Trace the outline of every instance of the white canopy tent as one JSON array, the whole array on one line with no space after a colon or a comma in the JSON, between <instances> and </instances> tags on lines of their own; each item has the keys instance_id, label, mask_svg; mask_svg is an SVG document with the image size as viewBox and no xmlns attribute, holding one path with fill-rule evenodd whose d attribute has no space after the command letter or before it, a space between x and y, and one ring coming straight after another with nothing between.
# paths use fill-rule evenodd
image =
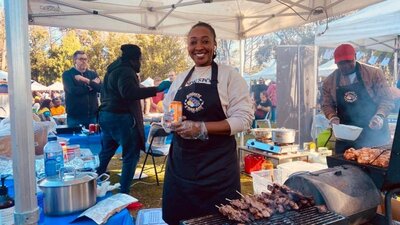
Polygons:
<instances>
[{"instance_id":1,"label":"white canopy tent","mask_svg":"<svg viewBox=\"0 0 400 225\"><path fill-rule=\"evenodd\" d=\"M44 91L48 90L48 87L35 81L34 80L31 84L31 90L34 91Z\"/></svg>"},{"instance_id":2,"label":"white canopy tent","mask_svg":"<svg viewBox=\"0 0 400 225\"><path fill-rule=\"evenodd\" d=\"M160 0L156 1L144 0L65 0L29 0L29 24L37 25L98 30L147 34L186 35L191 26L198 21L204 21L210 23L216 30L218 38L237 40L259 35L279 30L284 28L296 26L353 10L361 8L373 3L379 2L381 0L365 0L361 1L343 0L304 0L300 1L288 0L181 0ZM294 12L296 12L304 18L309 18L308 22L303 20Z\"/></svg>"},{"instance_id":3,"label":"white canopy tent","mask_svg":"<svg viewBox=\"0 0 400 225\"><path fill-rule=\"evenodd\" d=\"M329 28L321 35L315 37L315 44L319 46L334 47L342 43L350 43L356 46L382 51L390 52L394 52L395 59L397 59L397 54L400 48L399 42L400 28L400 5L398 0L387 0L367 7L353 14L328 24ZM397 77L397 60L394 60L394 73L396 79ZM319 26L318 30L320 34L325 28L325 24Z\"/></svg>"},{"instance_id":4,"label":"white canopy tent","mask_svg":"<svg viewBox=\"0 0 400 225\"><path fill-rule=\"evenodd\" d=\"M256 73L249 75L244 76L244 79L250 83L250 80L258 80L261 78L263 78L265 80L276 80L276 71L277 69L276 60L274 60L270 62L269 65L264 68L260 71Z\"/></svg>"},{"instance_id":5,"label":"white canopy tent","mask_svg":"<svg viewBox=\"0 0 400 225\"><path fill-rule=\"evenodd\" d=\"M176 0L145 1L123 0L99 0L95 1L79 0L27 0L23 1L5 0L6 40L8 53L7 58L9 73L9 88L11 107L11 123L13 158L13 169L15 186L15 224L36 224L38 220L38 210L35 192L36 188L35 178L33 129L30 106L31 99L28 33L28 22L33 25L37 25L123 32L180 35L185 35L191 26L200 20L210 22L216 29L218 38L243 40L245 38L299 25L367 6L381 0L365 0L361 1L345 0L304 0L300 1L282 0L230 0ZM312 15L308 21L300 20L297 14L307 17Z\"/></svg>"},{"instance_id":6,"label":"white canopy tent","mask_svg":"<svg viewBox=\"0 0 400 225\"><path fill-rule=\"evenodd\" d=\"M8 79L8 73L5 71L0 70L0 80L4 80L7 81Z\"/></svg>"},{"instance_id":7,"label":"white canopy tent","mask_svg":"<svg viewBox=\"0 0 400 225\"><path fill-rule=\"evenodd\" d=\"M62 83L58 81L56 81L56 82L48 86L47 85L47 90L60 91L64 90L64 87Z\"/></svg>"},{"instance_id":8,"label":"white canopy tent","mask_svg":"<svg viewBox=\"0 0 400 225\"><path fill-rule=\"evenodd\" d=\"M318 76L326 77L326 76L330 75L333 71L337 69L337 65L334 63L334 59L333 59L319 66L318 67Z\"/></svg>"}]
</instances>

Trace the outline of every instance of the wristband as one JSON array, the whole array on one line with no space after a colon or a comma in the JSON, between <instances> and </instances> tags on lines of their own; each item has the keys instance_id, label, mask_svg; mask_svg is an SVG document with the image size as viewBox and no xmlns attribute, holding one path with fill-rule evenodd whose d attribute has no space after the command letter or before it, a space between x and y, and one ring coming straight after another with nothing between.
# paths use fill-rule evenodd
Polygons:
<instances>
[{"instance_id":1,"label":"wristband","mask_svg":"<svg viewBox=\"0 0 400 225\"><path fill-rule=\"evenodd\" d=\"M330 118L329 121L330 122L332 122L332 120L336 119L340 120L340 118L336 116L334 116Z\"/></svg>"},{"instance_id":2,"label":"wristband","mask_svg":"<svg viewBox=\"0 0 400 225\"><path fill-rule=\"evenodd\" d=\"M384 118L386 117L382 114L380 113L375 115L381 117L382 120L386 119Z\"/></svg>"}]
</instances>

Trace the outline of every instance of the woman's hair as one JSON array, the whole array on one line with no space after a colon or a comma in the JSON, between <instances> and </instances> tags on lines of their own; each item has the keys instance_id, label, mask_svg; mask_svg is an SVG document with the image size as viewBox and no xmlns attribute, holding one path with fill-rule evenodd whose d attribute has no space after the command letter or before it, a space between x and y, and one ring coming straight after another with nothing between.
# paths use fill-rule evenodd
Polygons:
<instances>
[{"instance_id":1,"label":"woman's hair","mask_svg":"<svg viewBox=\"0 0 400 225\"><path fill-rule=\"evenodd\" d=\"M214 42L215 44L217 43L216 38L216 33L214 29L210 24L203 22L199 21L198 23L192 26L189 32L190 33L194 28L199 27L204 27L206 28L212 33ZM213 58L214 60L216 57L216 51L214 51Z\"/></svg>"},{"instance_id":2,"label":"woman's hair","mask_svg":"<svg viewBox=\"0 0 400 225\"><path fill-rule=\"evenodd\" d=\"M39 110L45 108L46 106L49 110L50 109L50 105L51 101L50 99L44 99L40 106Z\"/></svg>"}]
</instances>

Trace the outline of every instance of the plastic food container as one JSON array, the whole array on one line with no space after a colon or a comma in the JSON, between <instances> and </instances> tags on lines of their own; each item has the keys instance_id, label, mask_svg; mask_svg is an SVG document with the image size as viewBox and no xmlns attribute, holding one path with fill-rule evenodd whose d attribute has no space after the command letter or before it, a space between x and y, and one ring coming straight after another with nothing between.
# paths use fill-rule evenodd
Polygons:
<instances>
[{"instance_id":1,"label":"plastic food container","mask_svg":"<svg viewBox=\"0 0 400 225\"><path fill-rule=\"evenodd\" d=\"M346 140L353 141L357 139L361 133L363 129L363 128L355 126L350 125L340 124L339 125L333 124L333 132L336 138L342 140Z\"/></svg>"},{"instance_id":2,"label":"plastic food container","mask_svg":"<svg viewBox=\"0 0 400 225\"><path fill-rule=\"evenodd\" d=\"M280 169L275 169L271 170L263 170L252 172L251 175L253 179L253 188L254 194L261 194L261 192L264 192L269 193L268 188L267 190L268 185L272 185L274 183L283 184L282 175L282 170Z\"/></svg>"}]
</instances>

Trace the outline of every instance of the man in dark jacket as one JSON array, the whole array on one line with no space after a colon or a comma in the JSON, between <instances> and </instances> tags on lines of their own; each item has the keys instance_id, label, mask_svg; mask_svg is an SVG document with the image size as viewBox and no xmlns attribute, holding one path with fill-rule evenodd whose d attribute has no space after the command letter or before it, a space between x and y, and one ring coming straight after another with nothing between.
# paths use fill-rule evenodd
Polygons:
<instances>
[{"instance_id":1,"label":"man in dark jacket","mask_svg":"<svg viewBox=\"0 0 400 225\"><path fill-rule=\"evenodd\" d=\"M67 117L67 123L69 127L73 127L82 125L88 128L89 124L93 123L97 123L96 116L97 118L98 102L97 94L100 92L101 86L101 82L96 72L88 69L88 58L84 51L76 51L73 56L74 65L75 66L63 73L62 78L64 87Z\"/></svg>"},{"instance_id":2,"label":"man in dark jacket","mask_svg":"<svg viewBox=\"0 0 400 225\"><path fill-rule=\"evenodd\" d=\"M110 161L119 145L122 145L122 155L123 159L122 172L120 180L121 188L121 193L129 193L130 184L133 178L136 166L140 156L140 150L145 148L144 129L143 118L140 100L150 97L155 96L157 92L161 92L168 88L171 82L163 82L157 87L141 88L139 80L137 75L140 71L141 63L141 51L138 46L130 44L121 45L122 56L108 66L106 74L104 78L101 99L99 122L102 129L102 143L103 147L99 155L100 163L97 173L101 174L105 172Z\"/></svg>"}]
</instances>

